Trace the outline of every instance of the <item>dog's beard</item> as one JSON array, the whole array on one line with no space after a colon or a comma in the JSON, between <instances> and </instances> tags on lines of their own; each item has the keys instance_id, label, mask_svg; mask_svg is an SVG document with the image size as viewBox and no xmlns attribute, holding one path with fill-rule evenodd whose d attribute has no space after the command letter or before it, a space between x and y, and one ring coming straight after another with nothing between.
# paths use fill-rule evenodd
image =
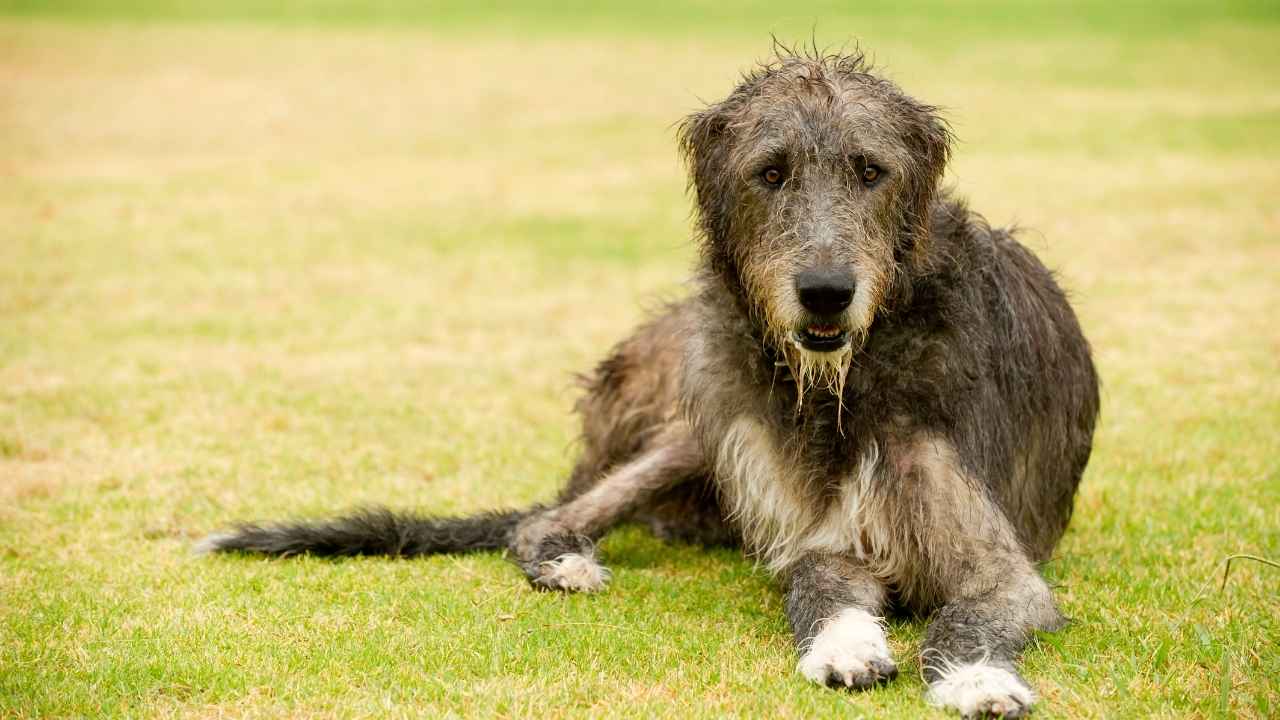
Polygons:
<instances>
[{"instance_id":1,"label":"dog's beard","mask_svg":"<svg viewBox=\"0 0 1280 720\"><path fill-rule=\"evenodd\" d=\"M821 352L805 349L791 329L781 332L775 330L770 333L770 344L779 351L796 387L795 413L799 414L803 408L806 398L811 398L814 393L827 392L837 399L837 425L840 425L843 406L843 390L856 353L865 343L866 330L855 330L850 333L849 340L842 348L828 352Z\"/></svg>"},{"instance_id":2,"label":"dog's beard","mask_svg":"<svg viewBox=\"0 0 1280 720\"><path fill-rule=\"evenodd\" d=\"M850 368L855 347L861 344L861 338L856 333L846 345L837 350L828 352L818 352L806 349L793 337L788 338L784 351L784 356L796 385L797 392L796 411L799 412L803 406L806 394L812 391L826 391L835 396L842 407L843 390Z\"/></svg>"},{"instance_id":3,"label":"dog's beard","mask_svg":"<svg viewBox=\"0 0 1280 720\"><path fill-rule=\"evenodd\" d=\"M837 399L837 425L840 426L843 404L843 391L856 354L864 347L879 300L879 283L869 279L866 284L858 289L849 309L845 312L839 324L848 334L848 342L841 348L826 353L805 348L796 334L797 322L804 312L791 296L790 283L783 283L772 289L773 302L765 302L754 314L763 328L766 342L782 356L796 386L795 412L799 414L803 409L805 400L820 392L830 392ZM864 271L862 276L870 278L870 274Z\"/></svg>"}]
</instances>

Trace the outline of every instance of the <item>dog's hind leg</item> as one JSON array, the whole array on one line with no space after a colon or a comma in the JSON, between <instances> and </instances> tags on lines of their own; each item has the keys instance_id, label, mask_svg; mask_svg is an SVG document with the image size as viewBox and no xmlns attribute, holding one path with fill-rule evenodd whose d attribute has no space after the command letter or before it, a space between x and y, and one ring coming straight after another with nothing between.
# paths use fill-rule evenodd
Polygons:
<instances>
[{"instance_id":1,"label":"dog's hind leg","mask_svg":"<svg viewBox=\"0 0 1280 720\"><path fill-rule=\"evenodd\" d=\"M727 547L741 545L740 534L727 518L712 477L694 477L659 494L635 513L632 519L648 528L657 538L670 542L694 544L706 547Z\"/></svg>"},{"instance_id":2,"label":"dog's hind leg","mask_svg":"<svg viewBox=\"0 0 1280 720\"><path fill-rule=\"evenodd\" d=\"M958 711L966 717L1021 717L1030 712L1035 694L1017 672L1016 660L1035 630L1056 630L1064 623L1049 589L1018 540L1014 528L978 482L969 474L951 444L942 438L920 437L894 454L893 461L899 473L894 487L898 488L897 504L902 527L910 526L908 547L915 555L912 563L923 571L917 593L941 605L926 633L921 660L931 702Z\"/></svg>"},{"instance_id":3,"label":"dog's hind leg","mask_svg":"<svg viewBox=\"0 0 1280 720\"><path fill-rule=\"evenodd\" d=\"M858 561L844 556L812 553L804 556L790 567L786 607L800 659L796 669L812 682L838 688L865 689L893 679L899 672L889 650L881 618L886 599L886 590L883 584Z\"/></svg>"},{"instance_id":4,"label":"dog's hind leg","mask_svg":"<svg viewBox=\"0 0 1280 720\"><path fill-rule=\"evenodd\" d=\"M587 490L562 504L548 508L521 521L513 535L509 548L534 587L572 591L595 591L603 588L609 577L609 572L596 561L593 541L655 495L705 471L703 456L684 423L674 422L665 428L640 453L611 469Z\"/></svg>"}]
</instances>

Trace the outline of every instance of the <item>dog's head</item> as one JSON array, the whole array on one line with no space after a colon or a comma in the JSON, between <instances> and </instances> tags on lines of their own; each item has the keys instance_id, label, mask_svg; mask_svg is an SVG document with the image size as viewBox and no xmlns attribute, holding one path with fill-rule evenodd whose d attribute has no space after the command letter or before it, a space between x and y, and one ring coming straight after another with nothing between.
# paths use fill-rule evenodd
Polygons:
<instances>
[{"instance_id":1,"label":"dog's head","mask_svg":"<svg viewBox=\"0 0 1280 720\"><path fill-rule=\"evenodd\" d=\"M914 101L893 84L870 73L861 55L802 55L785 51L752 73L724 100L686 118L679 132L696 196L705 262L739 298L770 344L785 354L798 380L815 380L833 386L842 379L852 353L863 340L899 273L925 252L929 237L929 208L949 155L950 135L935 108Z\"/></svg>"}]
</instances>

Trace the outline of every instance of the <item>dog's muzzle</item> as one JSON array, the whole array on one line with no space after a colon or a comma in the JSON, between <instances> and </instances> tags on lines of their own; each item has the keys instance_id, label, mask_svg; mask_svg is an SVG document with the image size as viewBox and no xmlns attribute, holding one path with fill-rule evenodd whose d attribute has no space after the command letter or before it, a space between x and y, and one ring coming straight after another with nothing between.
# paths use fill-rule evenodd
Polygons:
<instances>
[{"instance_id":1,"label":"dog's muzzle","mask_svg":"<svg viewBox=\"0 0 1280 720\"><path fill-rule=\"evenodd\" d=\"M845 311L852 302L855 290L855 283L852 273L831 267L814 267L796 274L794 282L799 303L810 315L805 324L795 331L794 340L803 349L815 352L834 352L842 349L849 343L849 333L841 321Z\"/></svg>"}]
</instances>

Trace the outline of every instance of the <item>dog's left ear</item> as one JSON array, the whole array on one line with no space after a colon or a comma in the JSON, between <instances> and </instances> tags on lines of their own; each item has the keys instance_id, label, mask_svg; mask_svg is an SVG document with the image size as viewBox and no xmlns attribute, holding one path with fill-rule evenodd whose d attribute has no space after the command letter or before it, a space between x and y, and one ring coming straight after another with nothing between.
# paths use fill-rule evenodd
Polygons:
<instances>
[{"instance_id":1,"label":"dog's left ear","mask_svg":"<svg viewBox=\"0 0 1280 720\"><path fill-rule=\"evenodd\" d=\"M927 255L930 243L930 221L931 207L938 190L950 156L952 135L938 108L916 104L911 110L913 120L907 128L905 140L913 160L907 172L907 186L904 200L903 259L916 260Z\"/></svg>"}]
</instances>

